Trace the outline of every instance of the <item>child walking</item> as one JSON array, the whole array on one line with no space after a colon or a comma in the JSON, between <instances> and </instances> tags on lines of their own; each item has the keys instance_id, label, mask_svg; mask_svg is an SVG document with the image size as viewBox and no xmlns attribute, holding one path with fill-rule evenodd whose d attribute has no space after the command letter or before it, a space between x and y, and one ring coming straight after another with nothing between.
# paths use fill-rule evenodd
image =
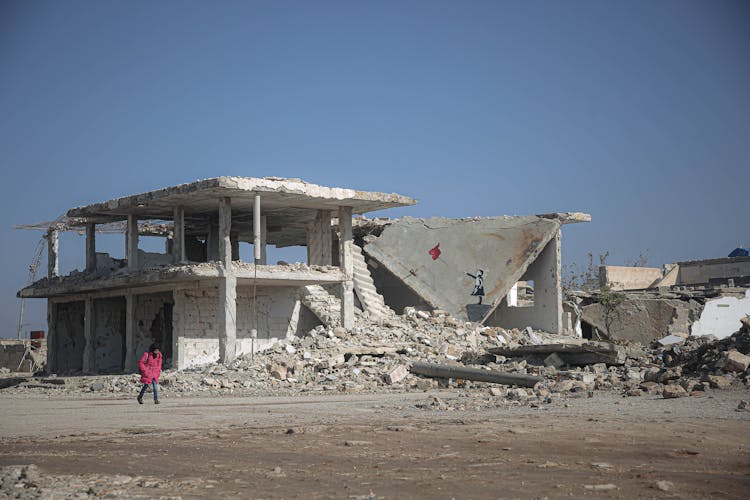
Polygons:
<instances>
[{"instance_id":1,"label":"child walking","mask_svg":"<svg viewBox=\"0 0 750 500\"><path fill-rule=\"evenodd\" d=\"M137 399L139 404L143 404L143 396L149 385L152 385L153 389L154 403L159 405L158 392L158 383L162 365L162 356L159 344L153 343L140 359L138 364L140 375L140 381L144 384Z\"/></svg>"}]
</instances>

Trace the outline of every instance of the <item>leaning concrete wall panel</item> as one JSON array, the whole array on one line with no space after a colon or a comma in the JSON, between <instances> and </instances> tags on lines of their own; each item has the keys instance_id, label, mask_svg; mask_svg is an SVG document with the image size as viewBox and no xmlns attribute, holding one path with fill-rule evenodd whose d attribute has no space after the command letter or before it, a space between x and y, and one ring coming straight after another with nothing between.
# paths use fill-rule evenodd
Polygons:
<instances>
[{"instance_id":1,"label":"leaning concrete wall panel","mask_svg":"<svg viewBox=\"0 0 750 500\"><path fill-rule=\"evenodd\" d=\"M490 312L492 304L498 304L559 229L558 221L529 216L477 219L417 219L406 217L386 227L378 238L366 245L364 250L433 307L443 309L458 317L468 318L467 311L482 300L482 313Z\"/></svg>"}]
</instances>

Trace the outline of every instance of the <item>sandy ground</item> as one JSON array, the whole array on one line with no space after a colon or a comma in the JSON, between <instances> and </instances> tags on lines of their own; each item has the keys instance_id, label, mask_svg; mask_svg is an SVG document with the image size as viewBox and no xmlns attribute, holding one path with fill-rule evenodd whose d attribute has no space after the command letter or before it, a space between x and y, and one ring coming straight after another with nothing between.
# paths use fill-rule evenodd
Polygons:
<instances>
[{"instance_id":1,"label":"sandy ground","mask_svg":"<svg viewBox=\"0 0 750 500\"><path fill-rule=\"evenodd\" d=\"M251 398L164 398L162 405L138 404L133 400L57 399L0 396L0 466L37 464L42 478L36 483L61 496L179 496L183 498L539 498L746 498L750 489L750 412L736 410L740 399L749 399L748 390L714 391L706 396L667 400L654 396L625 398L612 394L598 394L536 408L525 406L469 411L446 411L431 405L435 395L453 407L463 399L458 392ZM16 490L0 493L33 496L34 490L16 484Z\"/></svg>"}]
</instances>

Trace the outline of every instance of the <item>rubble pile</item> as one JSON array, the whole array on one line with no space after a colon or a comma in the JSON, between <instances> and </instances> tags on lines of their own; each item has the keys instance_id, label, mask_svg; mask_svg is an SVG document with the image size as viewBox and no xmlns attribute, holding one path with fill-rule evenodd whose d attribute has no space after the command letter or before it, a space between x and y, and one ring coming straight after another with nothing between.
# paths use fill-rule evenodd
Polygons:
<instances>
[{"instance_id":1,"label":"rubble pile","mask_svg":"<svg viewBox=\"0 0 750 500\"><path fill-rule=\"evenodd\" d=\"M266 396L314 393L425 391L434 388L461 389L455 398L447 402L436 397L419 404L424 409L465 409L520 404L539 405L570 397L592 397L595 391L618 391L627 396L658 395L668 398L703 394L707 390L728 388L733 384L749 386L750 334L746 329L722 341L704 337L691 337L676 345L655 348L647 352L637 346L616 346L526 330L509 330L460 321L439 310L428 312L407 308L403 316L394 316L382 323L369 323L363 320L352 330L319 326L304 336L281 341L266 351L240 356L228 365L212 364L184 371L166 370L160 380L164 397L199 396ZM136 374L59 377L49 376L0 378L5 393L69 394L119 398L132 396L140 384ZM522 387L461 379L420 376L411 372L412 365L419 362L452 367L471 367L495 374L513 374L539 377L541 381ZM604 361L568 362L571 348L587 351L587 356L607 353ZM514 352L546 352L541 355L517 356ZM561 342L559 352L546 353ZM493 354L489 351L506 352L506 356Z\"/></svg>"},{"instance_id":2,"label":"rubble pile","mask_svg":"<svg viewBox=\"0 0 750 500\"><path fill-rule=\"evenodd\" d=\"M181 498L171 494L176 491L196 491L202 484L202 480L172 480L143 476L91 474L64 475L46 474L42 473L36 464L0 467L0 497L19 499L64 498Z\"/></svg>"},{"instance_id":3,"label":"rubble pile","mask_svg":"<svg viewBox=\"0 0 750 500\"><path fill-rule=\"evenodd\" d=\"M711 336L701 337L690 337L679 343L658 349L654 353L654 357L661 362L661 368L649 370L644 377L644 383L641 388L649 392L662 389L665 398L681 397L689 395L700 395L710 388L717 389L725 389L736 383L750 388L750 329L744 326L741 330L731 336L721 340L717 340Z\"/></svg>"}]
</instances>

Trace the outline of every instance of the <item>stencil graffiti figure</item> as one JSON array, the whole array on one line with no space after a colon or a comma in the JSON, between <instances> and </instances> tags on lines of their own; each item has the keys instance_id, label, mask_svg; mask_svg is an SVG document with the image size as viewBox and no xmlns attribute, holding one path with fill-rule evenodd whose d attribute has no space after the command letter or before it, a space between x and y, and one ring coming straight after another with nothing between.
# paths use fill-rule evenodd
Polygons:
<instances>
[{"instance_id":1,"label":"stencil graffiti figure","mask_svg":"<svg viewBox=\"0 0 750 500\"><path fill-rule=\"evenodd\" d=\"M469 273L465 273L471 277L475 280L473 291L471 293L472 296L478 296L478 304L482 304L482 300L484 295L484 271L478 268L476 276Z\"/></svg>"}]
</instances>

